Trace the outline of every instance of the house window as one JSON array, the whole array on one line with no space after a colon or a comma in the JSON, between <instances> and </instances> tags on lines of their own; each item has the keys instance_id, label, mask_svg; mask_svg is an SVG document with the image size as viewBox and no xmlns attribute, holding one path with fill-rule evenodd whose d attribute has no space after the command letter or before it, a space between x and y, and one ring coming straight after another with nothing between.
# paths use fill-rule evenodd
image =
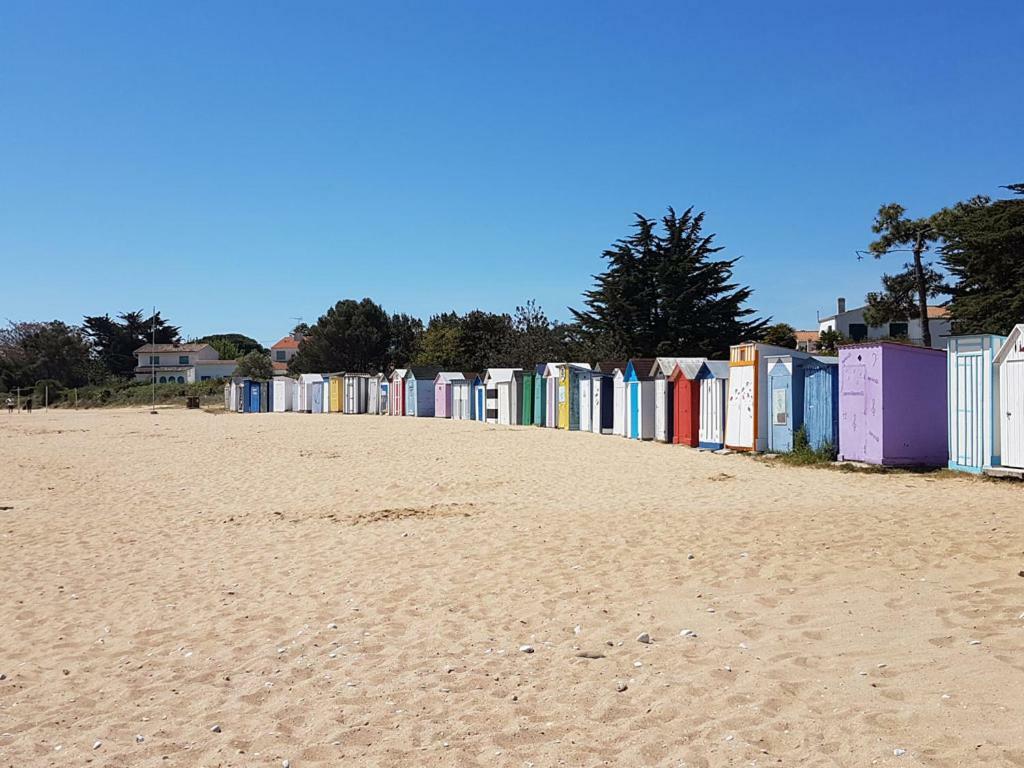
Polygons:
<instances>
[{"instance_id":1,"label":"house window","mask_svg":"<svg viewBox=\"0 0 1024 768\"><path fill-rule=\"evenodd\" d=\"M851 339L856 342L862 341L867 338L868 328L866 324L858 323L851 323L849 326L849 334Z\"/></svg>"},{"instance_id":2,"label":"house window","mask_svg":"<svg viewBox=\"0 0 1024 768\"><path fill-rule=\"evenodd\" d=\"M894 322L889 324L889 335L894 338L904 338L908 337L908 323L904 322Z\"/></svg>"},{"instance_id":3,"label":"house window","mask_svg":"<svg viewBox=\"0 0 1024 768\"><path fill-rule=\"evenodd\" d=\"M159 365L159 356L157 355L150 355L149 358L149 364L152 365Z\"/></svg>"},{"instance_id":4,"label":"house window","mask_svg":"<svg viewBox=\"0 0 1024 768\"><path fill-rule=\"evenodd\" d=\"M285 350L277 350L275 353L276 357L276 361L281 362L286 362L286 354Z\"/></svg>"},{"instance_id":5,"label":"house window","mask_svg":"<svg viewBox=\"0 0 1024 768\"><path fill-rule=\"evenodd\" d=\"M201 381L206 381L210 380L211 377L209 376L201 376Z\"/></svg>"},{"instance_id":6,"label":"house window","mask_svg":"<svg viewBox=\"0 0 1024 768\"><path fill-rule=\"evenodd\" d=\"M188 355L181 355L183 356L179 356L179 364L182 365L188 365L189 363L189 359Z\"/></svg>"},{"instance_id":7,"label":"house window","mask_svg":"<svg viewBox=\"0 0 1024 768\"><path fill-rule=\"evenodd\" d=\"M185 383L185 378L182 376L178 376L177 379L177 383L181 383L181 384Z\"/></svg>"},{"instance_id":8,"label":"house window","mask_svg":"<svg viewBox=\"0 0 1024 768\"><path fill-rule=\"evenodd\" d=\"M163 384L167 382L167 380L166 376L161 376L159 379L159 383Z\"/></svg>"}]
</instances>

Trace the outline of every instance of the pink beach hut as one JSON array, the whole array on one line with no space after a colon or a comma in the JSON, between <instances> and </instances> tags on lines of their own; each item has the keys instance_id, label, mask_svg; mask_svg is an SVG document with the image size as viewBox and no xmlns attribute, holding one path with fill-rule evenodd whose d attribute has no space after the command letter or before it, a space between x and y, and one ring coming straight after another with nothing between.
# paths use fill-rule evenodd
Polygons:
<instances>
[{"instance_id":1,"label":"pink beach hut","mask_svg":"<svg viewBox=\"0 0 1024 768\"><path fill-rule=\"evenodd\" d=\"M453 394L452 381L459 380L464 380L464 374L457 372L439 372L435 378L434 383L434 416L440 418L452 418L452 402Z\"/></svg>"}]
</instances>

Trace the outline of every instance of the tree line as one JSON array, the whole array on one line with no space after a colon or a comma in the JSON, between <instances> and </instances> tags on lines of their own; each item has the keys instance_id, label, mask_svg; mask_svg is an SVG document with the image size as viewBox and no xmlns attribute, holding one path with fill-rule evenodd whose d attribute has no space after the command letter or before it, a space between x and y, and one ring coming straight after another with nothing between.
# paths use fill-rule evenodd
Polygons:
<instances>
[{"instance_id":1,"label":"tree line","mask_svg":"<svg viewBox=\"0 0 1024 768\"><path fill-rule=\"evenodd\" d=\"M671 208L657 220L636 213L631 232L601 253L605 265L567 322L554 321L531 299L508 314L476 309L465 313L441 312L424 321L404 313L390 313L370 298L340 300L310 326L297 328L304 335L289 368L293 373L352 370L375 371L412 365L433 365L452 370L478 371L495 366L525 367L549 360L592 361L666 355L721 357L739 340L763 340L782 346L797 346L792 326L758 316L750 305L754 291L733 278L738 257L725 257L715 235L704 231L705 214L690 207L680 213ZM908 218L901 204L882 205L871 228L877 236L867 250L878 259L896 253L911 254L902 270L882 277L882 290L867 295L868 322L874 324L926 315L928 299L947 295L955 332L1007 332L1024 317L1024 184L1007 186L1015 197L995 200L980 195L919 219ZM158 313L130 312L85 317L79 326L60 322L11 322L0 330L0 391L32 386L43 380L65 388L132 379L136 364L134 350L155 338L156 343L181 342L181 331ZM225 333L194 339L212 344L224 359L239 359L242 371L270 375L268 350L244 333ZM842 339L822 339L830 349Z\"/></svg>"}]
</instances>

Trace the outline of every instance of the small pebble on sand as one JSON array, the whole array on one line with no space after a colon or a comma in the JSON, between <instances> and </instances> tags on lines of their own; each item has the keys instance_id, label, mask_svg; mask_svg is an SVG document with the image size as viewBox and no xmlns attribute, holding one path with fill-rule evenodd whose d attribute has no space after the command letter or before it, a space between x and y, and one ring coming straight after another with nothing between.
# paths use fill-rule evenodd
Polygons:
<instances>
[{"instance_id":1,"label":"small pebble on sand","mask_svg":"<svg viewBox=\"0 0 1024 768\"><path fill-rule=\"evenodd\" d=\"M518 650L524 653L530 654L534 653L535 649L532 645L521 645Z\"/></svg>"},{"instance_id":2,"label":"small pebble on sand","mask_svg":"<svg viewBox=\"0 0 1024 768\"><path fill-rule=\"evenodd\" d=\"M643 632L637 636L636 641L643 644L651 644L652 640L650 634L646 632Z\"/></svg>"}]
</instances>

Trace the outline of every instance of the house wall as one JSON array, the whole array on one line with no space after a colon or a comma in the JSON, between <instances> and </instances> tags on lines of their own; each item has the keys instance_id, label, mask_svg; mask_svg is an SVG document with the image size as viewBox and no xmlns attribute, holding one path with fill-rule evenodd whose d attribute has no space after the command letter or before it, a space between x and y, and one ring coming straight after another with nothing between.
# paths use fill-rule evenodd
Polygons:
<instances>
[{"instance_id":1,"label":"house wall","mask_svg":"<svg viewBox=\"0 0 1024 768\"><path fill-rule=\"evenodd\" d=\"M851 338L850 329L850 324L865 324L864 317L864 307L850 310L819 322L819 332L827 330L837 330L847 337ZM947 318L929 319L929 326L932 336L932 347L938 349L945 349L951 332L951 321ZM907 338L910 342L920 344L923 339L922 327L919 319L907 319ZM880 326L869 326L867 330L867 336L865 340L880 339L893 336L891 324L887 324Z\"/></svg>"}]
</instances>

